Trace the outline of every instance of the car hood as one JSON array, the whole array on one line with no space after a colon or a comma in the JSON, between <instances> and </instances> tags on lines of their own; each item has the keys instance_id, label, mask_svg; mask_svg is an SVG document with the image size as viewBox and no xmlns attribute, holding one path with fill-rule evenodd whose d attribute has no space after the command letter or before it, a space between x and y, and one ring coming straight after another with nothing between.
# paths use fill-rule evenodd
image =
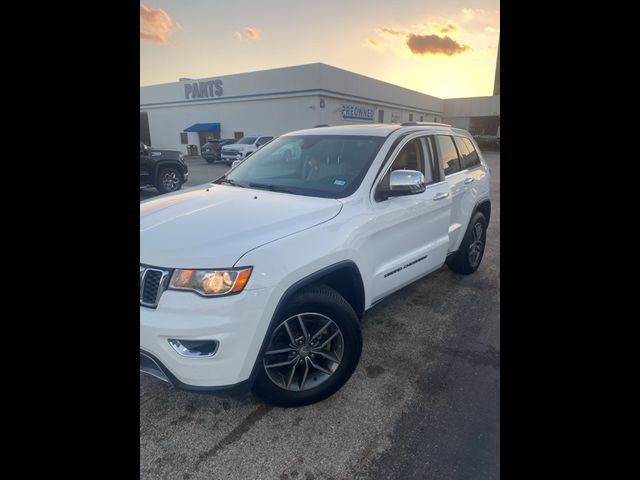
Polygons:
<instances>
[{"instance_id":1,"label":"car hood","mask_svg":"<svg viewBox=\"0 0 640 480\"><path fill-rule=\"evenodd\" d=\"M172 194L163 195L140 203L140 262L148 265L171 268L219 268L232 267L238 259L248 251L265 244L325 222L336 216L342 208L342 203L335 199L317 198L223 185L208 184Z\"/></svg>"},{"instance_id":2,"label":"car hood","mask_svg":"<svg viewBox=\"0 0 640 480\"><path fill-rule=\"evenodd\" d=\"M240 151L241 150L245 150L247 149L252 145L248 144L232 144L228 145L224 145L221 150L227 150L227 149Z\"/></svg>"},{"instance_id":3,"label":"car hood","mask_svg":"<svg viewBox=\"0 0 640 480\"><path fill-rule=\"evenodd\" d=\"M150 147L148 151L150 152L148 153L160 153L163 155L180 155L181 152L176 150L163 149L159 148Z\"/></svg>"}]
</instances>

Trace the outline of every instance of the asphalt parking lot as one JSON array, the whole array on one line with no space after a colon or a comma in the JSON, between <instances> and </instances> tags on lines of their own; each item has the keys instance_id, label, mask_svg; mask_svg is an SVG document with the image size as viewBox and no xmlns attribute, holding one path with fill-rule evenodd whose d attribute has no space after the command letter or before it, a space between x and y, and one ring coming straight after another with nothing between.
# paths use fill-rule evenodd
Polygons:
<instances>
[{"instance_id":1,"label":"asphalt parking lot","mask_svg":"<svg viewBox=\"0 0 640 480\"><path fill-rule=\"evenodd\" d=\"M362 479L498 479L500 470L500 152L484 152L492 172L492 212L485 255L479 270L471 276L459 276L445 267L389 297L366 313L363 323L364 346L361 361L353 376L337 394L318 404L296 409L278 409L252 398L226 399L175 390L167 384L140 374L140 476L144 479L275 479L279 480ZM225 165L209 165L198 157L189 158L190 178L187 187L211 181L226 171ZM141 200L156 195L154 190L141 190Z\"/></svg>"}]
</instances>

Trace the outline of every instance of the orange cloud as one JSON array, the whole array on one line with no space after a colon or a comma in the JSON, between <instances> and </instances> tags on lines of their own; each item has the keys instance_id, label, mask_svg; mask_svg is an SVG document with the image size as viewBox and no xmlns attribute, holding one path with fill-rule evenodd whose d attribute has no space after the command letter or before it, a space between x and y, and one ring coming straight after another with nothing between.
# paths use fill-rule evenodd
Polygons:
<instances>
[{"instance_id":1,"label":"orange cloud","mask_svg":"<svg viewBox=\"0 0 640 480\"><path fill-rule=\"evenodd\" d=\"M448 36L440 37L436 35L418 35L411 33L407 37L406 43L412 53L421 55L428 54L444 54L448 56L463 52L471 48L460 44Z\"/></svg>"},{"instance_id":2,"label":"orange cloud","mask_svg":"<svg viewBox=\"0 0 640 480\"><path fill-rule=\"evenodd\" d=\"M260 37L260 33L256 30L252 28L248 27L246 27L240 32L235 32L234 35L236 38L242 41L256 40Z\"/></svg>"},{"instance_id":3,"label":"orange cloud","mask_svg":"<svg viewBox=\"0 0 640 480\"><path fill-rule=\"evenodd\" d=\"M140 39L160 44L165 44L169 43L168 37L176 28L171 18L167 12L160 8L148 7L142 4L140 6Z\"/></svg>"},{"instance_id":4,"label":"orange cloud","mask_svg":"<svg viewBox=\"0 0 640 480\"><path fill-rule=\"evenodd\" d=\"M391 35L404 35L406 32L400 30L396 30L391 28L385 27L383 27L379 29L380 32L387 33Z\"/></svg>"},{"instance_id":5,"label":"orange cloud","mask_svg":"<svg viewBox=\"0 0 640 480\"><path fill-rule=\"evenodd\" d=\"M452 24L448 24L440 28L440 32L444 34L453 32L457 31L457 28Z\"/></svg>"}]
</instances>

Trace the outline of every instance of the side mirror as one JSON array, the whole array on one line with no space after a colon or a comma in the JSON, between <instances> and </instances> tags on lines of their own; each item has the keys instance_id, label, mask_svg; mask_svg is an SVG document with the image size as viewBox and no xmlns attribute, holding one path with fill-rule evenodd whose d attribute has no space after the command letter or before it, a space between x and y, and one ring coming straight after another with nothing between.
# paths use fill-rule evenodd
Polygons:
<instances>
[{"instance_id":1,"label":"side mirror","mask_svg":"<svg viewBox=\"0 0 640 480\"><path fill-rule=\"evenodd\" d=\"M393 197L412 195L423 193L426 189L424 176L422 172L411 170L396 170L391 172L389 186L379 188L375 195L378 200L384 200Z\"/></svg>"}]
</instances>

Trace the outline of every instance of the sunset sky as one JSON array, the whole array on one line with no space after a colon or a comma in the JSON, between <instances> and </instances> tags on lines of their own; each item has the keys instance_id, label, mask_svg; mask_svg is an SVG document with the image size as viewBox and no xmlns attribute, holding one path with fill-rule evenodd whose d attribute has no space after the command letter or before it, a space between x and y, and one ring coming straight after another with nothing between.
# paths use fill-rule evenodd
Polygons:
<instances>
[{"instance_id":1,"label":"sunset sky","mask_svg":"<svg viewBox=\"0 0 640 480\"><path fill-rule=\"evenodd\" d=\"M442 98L492 95L500 27L499 0L325 0L318 2L295 0L244 1L210 0L150 0L140 6L140 85L147 85L177 81L179 77L200 78L312 63L321 62Z\"/></svg>"}]
</instances>

